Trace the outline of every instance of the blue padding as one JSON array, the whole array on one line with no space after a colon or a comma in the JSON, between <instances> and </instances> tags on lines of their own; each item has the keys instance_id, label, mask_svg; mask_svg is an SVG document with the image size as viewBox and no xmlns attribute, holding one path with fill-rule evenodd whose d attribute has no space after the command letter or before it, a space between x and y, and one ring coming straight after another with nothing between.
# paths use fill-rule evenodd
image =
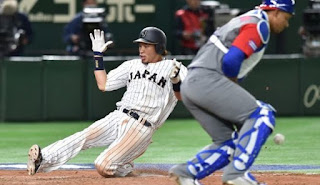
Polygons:
<instances>
[{"instance_id":1,"label":"blue padding","mask_svg":"<svg viewBox=\"0 0 320 185\"><path fill-rule=\"evenodd\" d=\"M261 38L263 44L266 44L268 42L270 34L270 31L268 25L266 21L260 21L258 24L258 32Z\"/></svg>"},{"instance_id":2,"label":"blue padding","mask_svg":"<svg viewBox=\"0 0 320 185\"><path fill-rule=\"evenodd\" d=\"M227 150L226 150L222 148L226 146L229 148L235 149L235 145L232 139L223 143L218 149L214 150L204 150L200 152L196 155L196 159L199 161L196 163L192 163L194 162L190 161L187 162L189 167L188 168L189 172L194 175L195 179L202 179L211 174L215 171L220 169L229 164L230 160L229 161L230 154L228 154ZM213 155L215 154L220 154L220 157L215 160L212 164L211 164L205 161ZM209 154L206 158L202 158L201 155L204 154ZM196 173L196 174L189 170L189 168L195 169Z\"/></svg>"},{"instance_id":3,"label":"blue padding","mask_svg":"<svg viewBox=\"0 0 320 185\"><path fill-rule=\"evenodd\" d=\"M234 161L240 161L245 164L245 169L240 169L236 166L234 166L237 170L241 171L245 171L249 169L252 165L259 153L262 147L266 141L268 137L272 132L272 129L267 126L268 125L263 124L259 126L259 127L257 130L259 132L258 135L253 151L251 154L247 153L246 148L248 146L242 146L239 144L238 143L237 148L241 150L241 153L245 153L249 156L249 160L246 162L245 162L240 158L239 157L241 154L238 156L234 156ZM239 139L239 141L245 138L246 137L250 137L253 131L256 131L255 128L254 130L250 130L248 134L248 132Z\"/></svg>"},{"instance_id":4,"label":"blue padding","mask_svg":"<svg viewBox=\"0 0 320 185\"><path fill-rule=\"evenodd\" d=\"M270 105L257 100L258 106L254 112L250 115L249 119L254 119L254 123L251 128L241 135L236 146L239 151L240 149L240 154L234 157L234 161L233 163L235 168L240 171L244 171L249 169L258 155L262 147L273 130L275 126L275 118L274 116L275 112L274 108ZM245 139L249 140L245 142L241 142L247 140Z\"/></svg>"},{"instance_id":5,"label":"blue padding","mask_svg":"<svg viewBox=\"0 0 320 185\"><path fill-rule=\"evenodd\" d=\"M231 46L229 49L228 53L225 54L222 60L222 70L227 77L237 77L238 74L240 70L241 65L243 61L246 57L245 53L238 48L234 46Z\"/></svg>"}]
</instances>

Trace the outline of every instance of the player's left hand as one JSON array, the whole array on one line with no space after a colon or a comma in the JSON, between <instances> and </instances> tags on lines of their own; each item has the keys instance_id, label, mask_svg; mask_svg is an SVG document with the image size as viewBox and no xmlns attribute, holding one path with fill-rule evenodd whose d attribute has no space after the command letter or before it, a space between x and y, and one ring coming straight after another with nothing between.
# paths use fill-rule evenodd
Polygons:
<instances>
[{"instance_id":1,"label":"player's left hand","mask_svg":"<svg viewBox=\"0 0 320 185\"><path fill-rule=\"evenodd\" d=\"M179 74L182 62L181 64L181 62L177 62L176 59L173 59L173 64L172 69L170 75L170 77L171 83L176 84L179 82L180 82L180 78Z\"/></svg>"},{"instance_id":2,"label":"player's left hand","mask_svg":"<svg viewBox=\"0 0 320 185\"><path fill-rule=\"evenodd\" d=\"M92 42L92 49L94 52L98 52L102 53L107 50L108 46L114 42L112 41L105 42L105 38L104 31L99 29L94 29L94 34L90 33L90 38Z\"/></svg>"}]
</instances>

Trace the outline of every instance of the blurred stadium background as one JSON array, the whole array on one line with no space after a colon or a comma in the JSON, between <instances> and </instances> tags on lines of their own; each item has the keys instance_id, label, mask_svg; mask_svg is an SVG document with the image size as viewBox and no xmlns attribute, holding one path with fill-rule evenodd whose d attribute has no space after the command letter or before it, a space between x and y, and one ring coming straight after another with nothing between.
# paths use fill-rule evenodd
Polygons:
<instances>
[{"instance_id":1,"label":"blurred stadium background","mask_svg":"<svg viewBox=\"0 0 320 185\"><path fill-rule=\"evenodd\" d=\"M60 1L48 0L19 0L19 9L28 15L34 30L34 40L26 49L26 57L12 57L0 59L0 121L39 121L62 120L94 120L102 117L115 108L115 104L121 97L124 90L108 93L102 93L97 90L92 73L91 57L66 56L65 51L65 46L62 40L63 27L82 9L81 1L71 0ZM320 64L317 57L309 58L302 55L303 40L298 33L299 28L303 25L303 13L308 5L308 1L297 1L296 14L290 23L290 27L278 36L272 35L270 44L267 50L267 54L259 65L242 84L259 99L271 103L278 111L278 116L320 116L320 105L319 100L320 93L318 69ZM181 61L186 65L191 62L192 56L175 55L177 48L177 40L173 34L173 22L174 12L185 4L185 0L137 0L125 1L121 0L113 1L98 0L99 6L105 7L107 14L106 18L113 33L116 45L106 55L105 60L108 71L125 60L137 54L137 47L132 42L138 35L141 29L146 26L158 26L167 33L168 41L169 58L174 57ZM221 4L227 5L215 14L215 23L219 24L231 18L231 11L236 8L241 12L248 10L259 4L260 0L248 1L234 1L220 0ZM170 118L193 118L180 102Z\"/></svg>"},{"instance_id":2,"label":"blurred stadium background","mask_svg":"<svg viewBox=\"0 0 320 185\"><path fill-rule=\"evenodd\" d=\"M106 19L111 29L114 34L116 46L109 54L119 56L136 54L136 46L130 42L137 37L142 28L149 26L156 26L164 30L168 38L168 50L174 54L176 49L176 40L173 35L174 21L174 14L176 10L180 8L185 4L185 0L116 0L97 0L99 6L105 8L107 14ZM82 0L19 0L19 9L27 14L33 26L35 34L33 43L27 49L26 55L37 56L43 54L47 55L54 54L64 54L65 48L62 38L63 27L73 18L76 13L82 10ZM273 37L269 47L267 53L272 54L283 53L301 53L302 47L302 40L298 34L298 30L303 21L303 10L307 8L308 0L296 1L296 14L290 23L292 25L284 33L276 37ZM238 9L242 12L253 8L262 2L260 0L242 1L220 0L220 4L227 5L231 9ZM218 12L216 18L216 25L228 19L227 13L229 13L225 5L223 10Z\"/></svg>"},{"instance_id":3,"label":"blurred stadium background","mask_svg":"<svg viewBox=\"0 0 320 185\"><path fill-rule=\"evenodd\" d=\"M62 40L63 28L82 7L80 0L19 0L19 9L27 14L32 23L34 34L34 41L26 47L25 57L9 57L0 59L0 123L0 140L6 142L1 142L0 146L1 163L20 163L26 160L26 152L31 144L37 143L44 146L69 135L86 127L93 121L103 117L115 108L115 104L121 97L124 90L113 92L101 93L96 87L92 71L91 57L68 56L65 52L65 45ZM304 41L298 33L299 28L303 25L303 13L308 5L308 0L298 0L296 4L296 14L290 23L290 27L280 35L271 37L271 41L263 60L242 84L246 88L259 99L271 104L278 110L279 122L276 132L281 132L287 136L287 142L283 147L275 146L269 138L256 164L282 164L317 165L315 171L319 171L318 143L308 142L313 140L317 141L319 137L319 118L312 118L320 115L320 78L319 74L320 64L318 57L306 57L303 53L303 47ZM138 35L141 29L147 26L156 26L162 29L167 33L168 41L167 47L170 52L169 58L176 58L188 66L193 57L177 55L177 40L173 34L173 17L176 10L185 4L185 0L97 0L100 6L105 7L109 14L108 23L114 35L116 46L110 50L104 58L107 70L114 68L124 61L137 54L137 48L132 42ZM155 141L143 157L137 160L143 163L173 163L185 161L203 146L211 142L180 101L176 108L169 118L169 125L165 124L154 136ZM261 0L243 1L222 0L218 2L229 5L230 9L236 8L242 11L248 10L259 4ZM91 150L82 154L83 158L78 158L70 162L83 163L92 162L102 149ZM222 11L217 17L217 22L223 22L230 18L230 14ZM166 154L170 152L175 154L174 158ZM195 136L200 139L194 141ZM165 154L163 146L166 146ZM191 138L190 133L194 134Z\"/></svg>"}]
</instances>

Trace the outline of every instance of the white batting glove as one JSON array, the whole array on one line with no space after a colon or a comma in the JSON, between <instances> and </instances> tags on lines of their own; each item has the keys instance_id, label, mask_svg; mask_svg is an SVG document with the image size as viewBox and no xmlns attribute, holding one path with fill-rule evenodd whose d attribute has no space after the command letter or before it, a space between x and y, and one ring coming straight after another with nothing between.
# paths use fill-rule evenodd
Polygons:
<instances>
[{"instance_id":1,"label":"white batting glove","mask_svg":"<svg viewBox=\"0 0 320 185\"><path fill-rule=\"evenodd\" d=\"M102 53L107 50L108 46L114 42L112 41L105 42L105 40L104 31L99 29L94 29L94 34L90 33L90 38L92 42L92 49L94 52L98 52Z\"/></svg>"},{"instance_id":2,"label":"white batting glove","mask_svg":"<svg viewBox=\"0 0 320 185\"><path fill-rule=\"evenodd\" d=\"M182 62L181 64L181 62L177 62L175 58L173 60L173 64L171 72L169 78L170 76L171 83L176 84L180 82L180 76L179 74Z\"/></svg>"}]
</instances>

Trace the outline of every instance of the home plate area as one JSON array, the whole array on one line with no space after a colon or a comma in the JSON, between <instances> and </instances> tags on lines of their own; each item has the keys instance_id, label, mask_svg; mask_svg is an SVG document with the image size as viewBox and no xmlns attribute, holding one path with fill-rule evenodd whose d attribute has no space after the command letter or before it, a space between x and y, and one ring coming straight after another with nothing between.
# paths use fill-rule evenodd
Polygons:
<instances>
[{"instance_id":1,"label":"home plate area","mask_svg":"<svg viewBox=\"0 0 320 185\"><path fill-rule=\"evenodd\" d=\"M104 184L109 185L176 185L175 181L168 176L168 171L172 164L135 164L135 169L131 176L119 178L105 178L99 175L95 170L93 164L72 164L64 165L58 170L48 173L38 173L33 176L28 176L26 168L26 164L14 164L0 164L0 185L18 184L28 184L32 185L36 184L47 185L51 184L68 185L77 185L86 184L99 185ZM269 185L320 185L320 173L301 173L301 171L320 171L320 166L314 165L254 165L251 169L252 172L259 181L267 183ZM219 171L201 180L201 183L205 185L222 185L221 181L222 171Z\"/></svg>"}]
</instances>

